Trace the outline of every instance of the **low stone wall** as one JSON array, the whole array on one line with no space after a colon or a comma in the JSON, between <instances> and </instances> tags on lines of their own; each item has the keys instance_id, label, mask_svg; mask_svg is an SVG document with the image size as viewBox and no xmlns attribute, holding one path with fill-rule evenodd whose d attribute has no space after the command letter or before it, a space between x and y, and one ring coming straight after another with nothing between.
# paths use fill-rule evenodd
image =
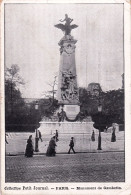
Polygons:
<instances>
[{"instance_id":1,"label":"low stone wall","mask_svg":"<svg viewBox=\"0 0 131 195\"><path fill-rule=\"evenodd\" d=\"M58 130L59 133L64 134L62 133L68 134L72 134L72 133L74 134L89 133L89 134L92 133L93 129L94 129L93 124L95 123L91 122L63 122L62 123L56 122L40 122L40 125L39 130L40 130L42 134L52 134L56 132L54 131Z\"/></svg>"}]
</instances>

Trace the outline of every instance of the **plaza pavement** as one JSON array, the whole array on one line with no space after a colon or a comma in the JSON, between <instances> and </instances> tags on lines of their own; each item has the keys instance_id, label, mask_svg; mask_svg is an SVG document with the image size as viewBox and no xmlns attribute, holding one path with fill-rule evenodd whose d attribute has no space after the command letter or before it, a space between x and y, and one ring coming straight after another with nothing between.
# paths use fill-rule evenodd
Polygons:
<instances>
[{"instance_id":1,"label":"plaza pavement","mask_svg":"<svg viewBox=\"0 0 131 195\"><path fill-rule=\"evenodd\" d=\"M58 154L54 157L47 157L44 155L36 155L31 158L27 158L23 155L11 156L6 156L5 177L5 182L26 183L30 183L59 182L124 182L125 178L125 168L124 163L125 159L124 156L124 152L106 152L104 153L87 153L65 154Z\"/></svg>"},{"instance_id":2,"label":"plaza pavement","mask_svg":"<svg viewBox=\"0 0 131 195\"><path fill-rule=\"evenodd\" d=\"M74 139L75 145L75 151L80 153L83 152L99 152L97 151L98 139L98 132L96 129L95 134L95 140L93 143L91 140L91 134L66 134L59 133L59 141L55 144L57 144L56 151L58 153L67 153L69 149L69 145L70 139L73 135ZM24 154L28 137L31 135L33 136L33 144L35 147L35 133L8 133L7 140L8 140L8 144L6 144L6 155L15 155ZM117 132L116 135L116 142L111 142L111 133L104 133L106 132L101 133L102 141L101 146L102 144L102 152L113 151L124 151L124 131L120 132ZM42 136L43 142L39 141L39 150L38 154L45 154L50 140L54 133L50 134L42 134Z\"/></svg>"}]
</instances>

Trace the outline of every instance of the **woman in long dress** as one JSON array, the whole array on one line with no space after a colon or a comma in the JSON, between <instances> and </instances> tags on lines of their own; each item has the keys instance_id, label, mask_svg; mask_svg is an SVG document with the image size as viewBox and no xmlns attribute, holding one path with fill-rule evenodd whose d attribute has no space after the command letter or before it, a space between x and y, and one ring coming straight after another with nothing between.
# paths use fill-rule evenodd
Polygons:
<instances>
[{"instance_id":1,"label":"woman in long dress","mask_svg":"<svg viewBox=\"0 0 131 195\"><path fill-rule=\"evenodd\" d=\"M91 138L92 141L95 141L95 135L94 130L93 130Z\"/></svg>"},{"instance_id":2,"label":"woman in long dress","mask_svg":"<svg viewBox=\"0 0 131 195\"><path fill-rule=\"evenodd\" d=\"M49 144L48 148L47 149L46 156L55 156L56 152L55 149L56 145L55 140L55 136L53 136L50 141Z\"/></svg>"},{"instance_id":3,"label":"woman in long dress","mask_svg":"<svg viewBox=\"0 0 131 195\"><path fill-rule=\"evenodd\" d=\"M113 130L111 138L111 142L116 142L116 141L115 128L113 126Z\"/></svg>"},{"instance_id":4,"label":"woman in long dress","mask_svg":"<svg viewBox=\"0 0 131 195\"><path fill-rule=\"evenodd\" d=\"M27 141L26 149L25 154L26 157L33 157L33 153L34 151L32 141L32 135L30 135L28 140Z\"/></svg>"}]
</instances>

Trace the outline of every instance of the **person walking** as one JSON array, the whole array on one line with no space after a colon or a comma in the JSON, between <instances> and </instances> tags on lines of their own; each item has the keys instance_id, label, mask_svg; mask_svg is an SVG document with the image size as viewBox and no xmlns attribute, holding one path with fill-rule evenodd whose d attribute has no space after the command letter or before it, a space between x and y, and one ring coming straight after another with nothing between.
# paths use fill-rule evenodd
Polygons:
<instances>
[{"instance_id":1,"label":"person walking","mask_svg":"<svg viewBox=\"0 0 131 195\"><path fill-rule=\"evenodd\" d=\"M60 141L59 140L58 137L58 131L57 129L55 134L56 142Z\"/></svg>"},{"instance_id":2,"label":"person walking","mask_svg":"<svg viewBox=\"0 0 131 195\"><path fill-rule=\"evenodd\" d=\"M32 141L32 135L30 135L28 140L27 141L26 149L25 154L26 157L33 157L33 153L34 151Z\"/></svg>"},{"instance_id":3,"label":"person walking","mask_svg":"<svg viewBox=\"0 0 131 195\"><path fill-rule=\"evenodd\" d=\"M69 145L70 147L68 153L69 155L71 150L72 150L74 154L76 153L74 149L74 142L73 137L71 137L70 144Z\"/></svg>"},{"instance_id":4,"label":"person walking","mask_svg":"<svg viewBox=\"0 0 131 195\"><path fill-rule=\"evenodd\" d=\"M57 146L55 142L55 136L53 136L50 141L49 144L48 148L47 149L46 156L55 156L56 154L55 147Z\"/></svg>"}]
</instances>

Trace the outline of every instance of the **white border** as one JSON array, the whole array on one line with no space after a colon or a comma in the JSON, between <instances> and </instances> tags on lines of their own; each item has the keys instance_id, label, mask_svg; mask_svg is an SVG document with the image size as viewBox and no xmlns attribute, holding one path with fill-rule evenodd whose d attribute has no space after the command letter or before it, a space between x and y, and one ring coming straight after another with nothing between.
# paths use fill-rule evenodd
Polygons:
<instances>
[{"instance_id":1,"label":"white border","mask_svg":"<svg viewBox=\"0 0 131 195\"><path fill-rule=\"evenodd\" d=\"M1 3L1 54L2 52L1 59L1 84L2 82L1 89L1 103L2 101L1 110L1 164L1 194L43 194L41 195L48 194L87 194L85 195L90 194L88 195L95 194L121 194L125 195L131 194L131 179L130 175L131 171L131 108L130 110L131 104L130 96L131 94L131 81L130 54L130 1L122 0L83 0L79 1L75 0L65 0L67 1L58 0L52 1L54 0L44 0L40 1L36 0L30 1L16 1L6 0ZM5 135L4 131L5 127L4 122L4 83L3 85L4 76L4 19L3 21L4 15L4 4L6 3L60 3L113 3L124 3L124 46L125 68L125 150L126 148L125 155L125 169L126 173L125 182L121 183L66 183L60 183L56 185L55 183L43 183L45 184L39 183L34 184L32 183L5 183ZM102 186L100 187L109 186L121 186L123 190L108 190L92 191L90 190L86 191L81 191L77 190L69 191L34 191L28 190L30 191L5 191L4 188L6 186L19 187L24 185L25 186L48 186L52 187L61 186L65 187L68 186L68 187L73 186L73 187L77 186L81 187L86 186L97 186L95 187Z\"/></svg>"}]
</instances>

